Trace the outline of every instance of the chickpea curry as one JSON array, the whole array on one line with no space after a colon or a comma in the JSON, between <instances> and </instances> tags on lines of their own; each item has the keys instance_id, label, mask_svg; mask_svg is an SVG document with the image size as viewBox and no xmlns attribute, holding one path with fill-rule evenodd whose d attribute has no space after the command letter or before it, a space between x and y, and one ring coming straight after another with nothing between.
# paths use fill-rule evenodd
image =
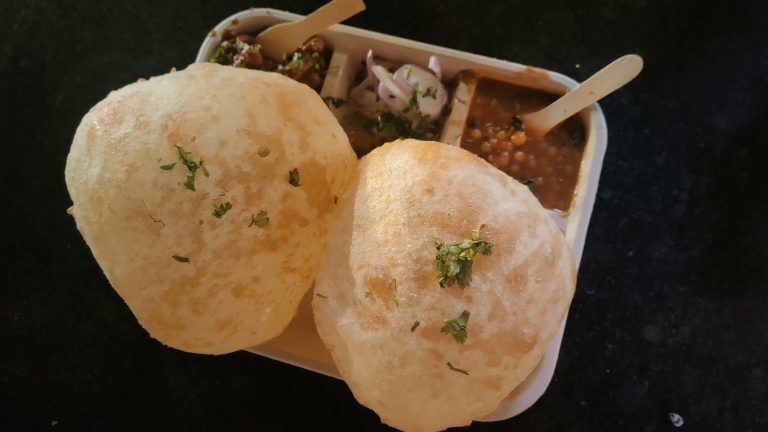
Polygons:
<instances>
[{"instance_id":1,"label":"chickpea curry","mask_svg":"<svg viewBox=\"0 0 768 432\"><path fill-rule=\"evenodd\" d=\"M222 35L222 42L209 61L213 63L280 73L305 84L319 92L324 82L331 53L322 37L318 36L313 36L303 43L299 49L282 59L272 59L264 55L261 51L261 46L255 42L255 37L260 31L249 34L236 34L231 30L226 30Z\"/></svg>"},{"instance_id":2,"label":"chickpea curry","mask_svg":"<svg viewBox=\"0 0 768 432\"><path fill-rule=\"evenodd\" d=\"M583 123L577 116L573 116L554 128L545 137L533 138L526 135L525 126L518 116L542 109L558 98L555 94L481 77L477 82L461 141L462 147L479 155L498 168L528 186L544 207L567 214L573 198L585 145L585 131Z\"/></svg>"}]
</instances>

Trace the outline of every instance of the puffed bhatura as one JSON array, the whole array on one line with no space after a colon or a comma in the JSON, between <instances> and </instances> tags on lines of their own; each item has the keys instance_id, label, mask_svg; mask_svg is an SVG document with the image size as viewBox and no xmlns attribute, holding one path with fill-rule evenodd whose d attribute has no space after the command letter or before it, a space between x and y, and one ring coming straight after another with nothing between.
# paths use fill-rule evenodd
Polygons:
<instances>
[{"instance_id":1,"label":"puffed bhatura","mask_svg":"<svg viewBox=\"0 0 768 432\"><path fill-rule=\"evenodd\" d=\"M308 87L278 74L207 64L193 64L185 70L138 82L113 92L85 115L77 129L67 161L65 175L77 226L107 278L151 336L172 347L191 352L216 354L229 352L261 343L280 334L295 314L301 297L311 287L336 208L335 203L352 177L356 159L345 134L320 97Z\"/></svg>"},{"instance_id":2,"label":"puffed bhatura","mask_svg":"<svg viewBox=\"0 0 768 432\"><path fill-rule=\"evenodd\" d=\"M527 188L466 150L438 143L406 140L383 145L362 159L346 195L317 276L313 304L316 325L341 374L360 403L374 410L386 424L407 431L434 431L467 424L494 411L502 400L531 373L539 362L566 315L574 291L576 272L573 258L562 234Z\"/></svg>"}]
</instances>

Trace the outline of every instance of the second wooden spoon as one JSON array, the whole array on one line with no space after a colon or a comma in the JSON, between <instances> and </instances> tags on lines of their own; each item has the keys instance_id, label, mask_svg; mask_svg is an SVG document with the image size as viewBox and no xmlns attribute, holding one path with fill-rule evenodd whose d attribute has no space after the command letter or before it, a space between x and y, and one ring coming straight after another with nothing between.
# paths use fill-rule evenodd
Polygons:
<instances>
[{"instance_id":1,"label":"second wooden spoon","mask_svg":"<svg viewBox=\"0 0 768 432\"><path fill-rule=\"evenodd\" d=\"M632 54L621 57L608 65L548 106L538 111L520 116L524 123L526 134L533 137L539 137L544 135L555 126L569 117L623 86L639 74L643 66L643 61L640 56Z\"/></svg>"}]
</instances>

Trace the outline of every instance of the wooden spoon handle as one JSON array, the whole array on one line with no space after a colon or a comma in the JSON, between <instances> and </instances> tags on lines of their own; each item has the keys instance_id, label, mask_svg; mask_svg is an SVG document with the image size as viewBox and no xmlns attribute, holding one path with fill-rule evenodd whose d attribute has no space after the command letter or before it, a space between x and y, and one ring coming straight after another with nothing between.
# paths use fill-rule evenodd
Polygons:
<instances>
[{"instance_id":1,"label":"wooden spoon handle","mask_svg":"<svg viewBox=\"0 0 768 432\"><path fill-rule=\"evenodd\" d=\"M322 32L329 27L342 21L360 12L366 8L362 0L333 0L305 17L301 21L279 24L269 28L257 36L256 41L262 45L262 50L270 57L278 59L295 50L312 35Z\"/></svg>"},{"instance_id":2,"label":"wooden spoon handle","mask_svg":"<svg viewBox=\"0 0 768 432\"><path fill-rule=\"evenodd\" d=\"M621 57L608 65L593 75L574 89L561 97L550 105L539 111L521 116L526 128L526 133L532 136L541 136L547 133L550 129L574 114L623 86L637 76L643 67L643 61L640 56L632 54Z\"/></svg>"}]
</instances>

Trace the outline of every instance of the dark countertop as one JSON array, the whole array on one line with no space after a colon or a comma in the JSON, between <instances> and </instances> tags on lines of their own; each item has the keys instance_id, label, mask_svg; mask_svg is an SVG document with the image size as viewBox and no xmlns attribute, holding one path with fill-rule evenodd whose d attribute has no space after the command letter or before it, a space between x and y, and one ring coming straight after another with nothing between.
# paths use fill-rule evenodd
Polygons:
<instances>
[{"instance_id":1,"label":"dark countertop","mask_svg":"<svg viewBox=\"0 0 768 432\"><path fill-rule=\"evenodd\" d=\"M768 431L768 284L766 207L768 144L768 5L764 2L654 1L650 0L506 2L369 1L368 11L350 21L350 25L559 71L581 80L622 54L636 52L645 58L645 69L635 82L601 102L609 125L609 144L573 303L554 380L541 400L524 414L502 423L475 423L471 430L538 431L586 430L675 431L668 414L674 412L685 418L681 430ZM114 88L191 62L204 35L219 19L254 4L234 1L138 2L4 0L0 5L0 86L3 144L0 191L4 208L0 215L0 281L0 430L384 430L374 413L357 404L343 382L243 352L214 358L167 349L148 337L107 282L65 211L70 204L62 174L72 136L82 114ZM256 4L306 14L321 2L275 1Z\"/></svg>"}]
</instances>

